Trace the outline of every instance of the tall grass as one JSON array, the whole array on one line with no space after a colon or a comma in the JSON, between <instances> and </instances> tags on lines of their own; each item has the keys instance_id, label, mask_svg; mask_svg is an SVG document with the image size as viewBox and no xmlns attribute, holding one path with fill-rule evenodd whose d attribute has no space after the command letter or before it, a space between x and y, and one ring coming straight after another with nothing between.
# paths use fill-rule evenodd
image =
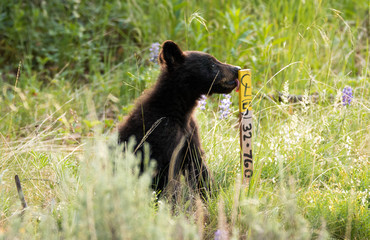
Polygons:
<instances>
[{"instance_id":1,"label":"tall grass","mask_svg":"<svg viewBox=\"0 0 370 240\"><path fill-rule=\"evenodd\" d=\"M67 3L58 1L17 1L3 0L0 5L0 181L0 238L48 238L211 239L220 237L234 239L370 239L370 183L369 158L370 140L369 45L370 7L367 1L245 1L110 1L72 1ZM128 153L125 157L115 147L114 134L117 124L131 108L134 100L146 88L153 84L159 72L158 65L149 61L149 49L152 43L173 39L184 49L206 51L223 61L253 70L254 146L255 172L249 187L245 188L240 184L237 96L233 95L232 115L220 121L218 109L220 98L216 96L207 99L206 110L198 110L197 115L206 156L215 181L214 193L208 201L202 201L184 187L176 206L167 203L165 198L156 199L149 187L150 170L140 178L134 165L135 157ZM306 96L305 101L296 103L270 101L265 95L276 91ZM14 182L14 174L19 174L29 208L20 216L21 208ZM341 92L344 86L352 86L354 99L349 107L341 104ZM318 102L310 101L312 95L320 96Z\"/></svg>"},{"instance_id":2,"label":"tall grass","mask_svg":"<svg viewBox=\"0 0 370 240\"><path fill-rule=\"evenodd\" d=\"M121 148L117 148L115 140L109 149L105 139L96 139L86 143L86 150L78 171L78 176L66 169L62 171L63 175L58 177L59 181L52 190L60 192L44 207L31 206L21 217L16 212L5 221L11 222L2 229L2 238L9 239L17 238L22 239L28 238L32 233L32 238L49 239L65 238L70 239L190 239L197 237L195 227L189 224L183 215L172 216L165 203L156 201L155 196L149 189L151 182L151 171L139 176L139 170L135 156L129 151L123 156ZM27 189L32 187L25 184L26 194L30 195ZM53 163L54 159L48 158ZM127 161L122 161L123 157Z\"/></svg>"},{"instance_id":3,"label":"tall grass","mask_svg":"<svg viewBox=\"0 0 370 240\"><path fill-rule=\"evenodd\" d=\"M367 238L368 234L370 212L368 207L369 193L368 123L369 119L361 103L354 103L350 108L346 108L339 104L332 104L325 106L314 104L304 106L300 105L268 103L264 102L255 104L261 106L260 110L256 109L255 114L254 151L254 155L258 157L255 166L255 175L246 193L240 197L260 211L261 216L265 214L275 221L274 223L286 230L279 232L277 239L293 238L292 239L307 238L326 233L326 228L334 238L343 238L349 234L358 239ZM236 116L226 121L217 121L211 124L207 120L207 113L200 112L198 116L202 119L201 123L209 160L219 186L219 196L225 199L231 223L233 211L243 211L243 207L235 209L235 184L233 180L240 178L239 173L238 129L229 127L231 122L237 122ZM269 226L261 222L261 234L271 234ZM218 199L210 204L213 214L218 215L217 209ZM242 222L240 228L248 226L248 222ZM270 211L274 211L276 215L270 216ZM297 232L291 230L292 224ZM306 228L310 223L311 229Z\"/></svg>"}]
</instances>

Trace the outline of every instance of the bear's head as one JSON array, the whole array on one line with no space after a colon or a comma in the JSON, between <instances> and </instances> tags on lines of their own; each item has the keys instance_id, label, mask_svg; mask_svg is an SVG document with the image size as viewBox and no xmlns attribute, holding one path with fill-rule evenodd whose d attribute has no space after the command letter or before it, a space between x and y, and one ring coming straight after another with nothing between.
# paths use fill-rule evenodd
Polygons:
<instances>
[{"instance_id":1,"label":"bear's head","mask_svg":"<svg viewBox=\"0 0 370 240\"><path fill-rule=\"evenodd\" d=\"M161 64L162 70L169 74L169 78L173 81L175 80L185 88L184 90L189 90L196 91L200 94L205 94L210 95L214 93L230 93L234 88L239 87L238 74L240 67L222 63L212 56L204 52L192 51L182 51L178 45L172 41L165 41L162 46L162 49L159 55L159 63Z\"/></svg>"}]
</instances>

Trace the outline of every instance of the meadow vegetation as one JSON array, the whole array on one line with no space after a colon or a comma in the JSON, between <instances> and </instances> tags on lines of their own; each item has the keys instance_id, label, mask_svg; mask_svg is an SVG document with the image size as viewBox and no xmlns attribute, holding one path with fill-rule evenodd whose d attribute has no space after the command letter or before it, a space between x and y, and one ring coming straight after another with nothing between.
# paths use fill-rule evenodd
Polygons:
<instances>
[{"instance_id":1,"label":"meadow vegetation","mask_svg":"<svg viewBox=\"0 0 370 240\"><path fill-rule=\"evenodd\" d=\"M33 1L1 0L0 7L0 239L370 239L370 40L370 4L365 0L320 1L314 0L271 1L267 0L235 1L216 0L210 1L137 1L133 0L97 1ZM254 175L248 189L242 186L240 173L237 93L232 93L229 114L221 119L220 106L223 96L208 96L205 107L196 110L207 162L213 174L215 185L214 192L207 201L202 201L184 185L176 205L169 204L166 198L158 199L149 187L151 170L139 178L134 156L130 151L123 153L116 145L116 126L131 109L135 98L154 83L159 72L158 63L150 61L152 43L173 39L185 50L206 51L222 61L253 70L253 123ZM23 213L14 182L15 173L19 175L28 207ZM343 104L344 87L352 88L351 104ZM302 95L303 101L289 102L289 95ZM266 97L282 93L282 102Z\"/></svg>"}]
</instances>

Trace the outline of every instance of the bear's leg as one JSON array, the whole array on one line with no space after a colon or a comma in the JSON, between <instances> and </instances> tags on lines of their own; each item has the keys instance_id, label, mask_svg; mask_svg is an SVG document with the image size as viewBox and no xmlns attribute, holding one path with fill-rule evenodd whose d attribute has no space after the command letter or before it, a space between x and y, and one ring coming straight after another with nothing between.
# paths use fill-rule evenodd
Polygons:
<instances>
[{"instance_id":1,"label":"bear's leg","mask_svg":"<svg viewBox=\"0 0 370 240\"><path fill-rule=\"evenodd\" d=\"M193 188L198 190L201 194L204 199L211 193L211 175L206 164L203 159L200 149L197 149L197 146L189 142L188 146L186 158L187 165L186 166L189 174L187 179L189 183Z\"/></svg>"},{"instance_id":2,"label":"bear's leg","mask_svg":"<svg viewBox=\"0 0 370 240\"><path fill-rule=\"evenodd\" d=\"M195 119L192 117L190 121L190 131L187 140L186 152L185 156L187 164L187 170L191 173L189 177L189 183L193 185L194 188L198 189L205 199L206 195L211 193L211 186L212 178L209 170L203 158L204 153L201 147L201 143L197 125Z\"/></svg>"}]
</instances>

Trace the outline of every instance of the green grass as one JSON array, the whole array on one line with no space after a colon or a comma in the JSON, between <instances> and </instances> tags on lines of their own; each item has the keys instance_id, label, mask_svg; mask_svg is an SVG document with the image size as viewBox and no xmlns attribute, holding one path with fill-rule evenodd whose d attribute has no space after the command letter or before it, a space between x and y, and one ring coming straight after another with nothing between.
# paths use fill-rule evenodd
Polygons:
<instances>
[{"instance_id":1,"label":"green grass","mask_svg":"<svg viewBox=\"0 0 370 240\"><path fill-rule=\"evenodd\" d=\"M93 1L34 1L30 2L3 0L0 7L0 239L7 239L105 239L214 239L217 229L234 239L370 239L370 113L369 48L370 8L368 1L235 1L113 1L109 2ZM169 39L176 41L183 49L207 51L222 61L253 70L253 122L254 176L248 189L240 184L237 94L233 93L232 115L220 121L218 109L220 95L208 98L206 110L196 110L206 157L216 184L212 197L206 202L201 201L185 187L175 208L164 199L156 199L149 187L149 172L138 178L138 173L132 165L135 160L130 153L124 158L115 145L116 126L130 110L135 98L154 83L159 72L159 66L149 61L149 45ZM270 101L262 96L278 91L287 94L320 95L320 102L307 104ZM14 181L14 174L19 174L29 208L23 214ZM342 107L341 92L345 86L352 86L354 98L350 106ZM117 169L113 175L113 161Z\"/></svg>"}]
</instances>

